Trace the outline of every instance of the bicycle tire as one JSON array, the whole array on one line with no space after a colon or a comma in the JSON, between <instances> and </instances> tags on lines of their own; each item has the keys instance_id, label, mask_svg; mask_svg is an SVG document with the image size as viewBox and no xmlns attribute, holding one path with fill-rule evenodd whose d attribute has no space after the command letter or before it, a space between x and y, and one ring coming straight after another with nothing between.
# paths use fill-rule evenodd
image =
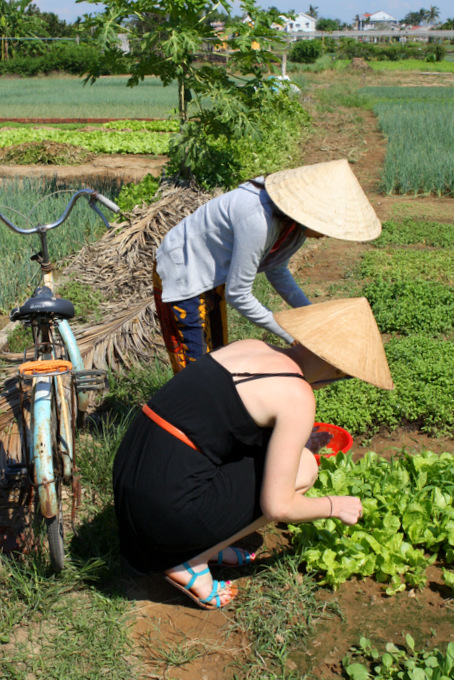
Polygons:
<instances>
[{"instance_id":1,"label":"bicycle tire","mask_svg":"<svg viewBox=\"0 0 454 680\"><path fill-rule=\"evenodd\" d=\"M60 511L57 515L49 519L45 518L45 519L51 566L54 572L60 572L64 567L65 559L63 527L62 515Z\"/></svg>"}]
</instances>

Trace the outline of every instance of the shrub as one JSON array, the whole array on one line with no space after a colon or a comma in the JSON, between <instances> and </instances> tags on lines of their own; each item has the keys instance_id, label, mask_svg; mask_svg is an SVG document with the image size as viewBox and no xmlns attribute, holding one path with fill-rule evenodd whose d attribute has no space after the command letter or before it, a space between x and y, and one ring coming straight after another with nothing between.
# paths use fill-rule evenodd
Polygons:
<instances>
[{"instance_id":1,"label":"shrub","mask_svg":"<svg viewBox=\"0 0 454 680\"><path fill-rule=\"evenodd\" d=\"M82 75L93 69L96 64L101 63L101 56L97 47L91 44L84 43L62 42L46 45L46 49L36 56L32 55L22 55L0 63L0 73L24 76L34 76L40 74L47 74L54 71L60 71L76 75ZM127 58L125 57L124 61L120 61L114 70L103 65L101 75L110 75L114 73L128 73Z\"/></svg>"},{"instance_id":2,"label":"shrub","mask_svg":"<svg viewBox=\"0 0 454 680\"><path fill-rule=\"evenodd\" d=\"M172 137L169 151L170 163L169 173L177 173L183 164L200 184L208 189L218 186L230 189L249 178L276 171L290 164L292 160L299 161L299 143L305 127L309 126L309 116L302 108L297 100L283 88L274 93L264 87L255 93L247 108L247 125L238 127L238 116L231 115L231 110L220 100L197 119L188 121L182 128L180 132Z\"/></svg>"},{"instance_id":3,"label":"shrub","mask_svg":"<svg viewBox=\"0 0 454 680\"><path fill-rule=\"evenodd\" d=\"M154 197L159 185L159 179L148 174L139 183L133 183L123 186L116 200L117 204L123 212L131 211L136 205L149 204L154 201Z\"/></svg>"},{"instance_id":4,"label":"shrub","mask_svg":"<svg viewBox=\"0 0 454 680\"><path fill-rule=\"evenodd\" d=\"M300 63L314 63L321 55L323 50L323 46L321 41L317 39L313 39L311 40L301 40L296 42L291 49L288 57L290 61Z\"/></svg>"}]
</instances>

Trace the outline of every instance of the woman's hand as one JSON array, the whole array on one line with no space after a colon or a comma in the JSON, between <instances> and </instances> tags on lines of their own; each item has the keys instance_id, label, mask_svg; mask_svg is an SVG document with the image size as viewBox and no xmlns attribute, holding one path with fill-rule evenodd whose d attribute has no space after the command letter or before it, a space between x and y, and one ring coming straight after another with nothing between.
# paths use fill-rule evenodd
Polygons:
<instances>
[{"instance_id":1,"label":"woman's hand","mask_svg":"<svg viewBox=\"0 0 454 680\"><path fill-rule=\"evenodd\" d=\"M353 525L357 523L360 518L361 520L363 513L363 508L359 498L351 496L330 496L326 498L331 499L332 509L331 517L335 517L341 520L344 524Z\"/></svg>"}]
</instances>

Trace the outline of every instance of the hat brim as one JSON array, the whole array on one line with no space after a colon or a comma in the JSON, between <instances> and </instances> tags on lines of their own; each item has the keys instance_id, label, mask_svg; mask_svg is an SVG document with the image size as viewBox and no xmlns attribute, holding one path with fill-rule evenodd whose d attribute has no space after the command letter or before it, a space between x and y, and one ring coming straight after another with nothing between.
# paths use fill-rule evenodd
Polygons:
<instances>
[{"instance_id":1,"label":"hat brim","mask_svg":"<svg viewBox=\"0 0 454 680\"><path fill-rule=\"evenodd\" d=\"M273 173L265 179L265 188L273 202L284 213L297 222L321 234L342 240L357 241L368 241L377 238L381 232L381 224L373 208L350 167L348 160L342 159Z\"/></svg>"},{"instance_id":2,"label":"hat brim","mask_svg":"<svg viewBox=\"0 0 454 680\"><path fill-rule=\"evenodd\" d=\"M346 375L358 378L380 388L390 390L394 389L394 385L386 357L380 333L369 304L366 298L351 298L321 303L275 313L274 316L278 324L288 333L308 349L325 361L341 371Z\"/></svg>"}]
</instances>

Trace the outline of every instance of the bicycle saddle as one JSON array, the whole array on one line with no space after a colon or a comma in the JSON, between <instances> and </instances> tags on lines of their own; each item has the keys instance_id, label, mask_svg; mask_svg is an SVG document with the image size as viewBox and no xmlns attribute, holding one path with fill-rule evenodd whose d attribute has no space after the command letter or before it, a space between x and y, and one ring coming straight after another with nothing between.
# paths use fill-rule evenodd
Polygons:
<instances>
[{"instance_id":1,"label":"bicycle saddle","mask_svg":"<svg viewBox=\"0 0 454 680\"><path fill-rule=\"evenodd\" d=\"M33 314L42 313L54 314L54 315L64 319L72 318L75 314L73 303L67 299L54 297L52 291L47 286L37 287L34 292L33 296L26 301L23 306L13 309L10 313L10 317L11 321L15 321Z\"/></svg>"}]
</instances>

